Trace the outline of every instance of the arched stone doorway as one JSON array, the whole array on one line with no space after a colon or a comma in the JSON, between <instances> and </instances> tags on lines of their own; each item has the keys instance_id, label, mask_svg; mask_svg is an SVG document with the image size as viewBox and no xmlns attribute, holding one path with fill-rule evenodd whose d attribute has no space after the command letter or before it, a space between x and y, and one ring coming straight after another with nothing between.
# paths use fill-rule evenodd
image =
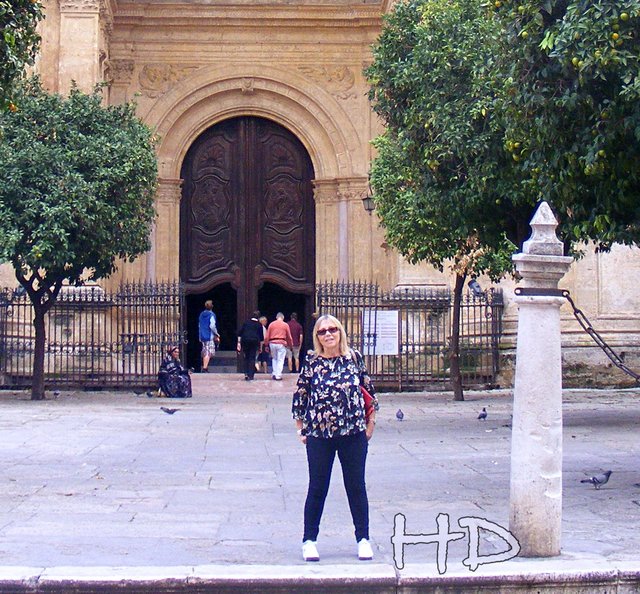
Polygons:
<instances>
[{"instance_id":1,"label":"arched stone doorway","mask_svg":"<svg viewBox=\"0 0 640 594\"><path fill-rule=\"evenodd\" d=\"M222 338L222 350L235 349L235 330L259 306L272 318L272 310L288 313L295 310L303 320L310 319L315 282L315 214L312 184L314 173L310 157L303 145L289 130L270 120L258 117L242 116L222 121L203 132L193 143L187 152L181 171L183 182L180 215L180 276L187 294L186 328L189 340L188 365L198 367L198 347L197 326L193 323L207 298L213 298Z\"/></svg>"}]
</instances>

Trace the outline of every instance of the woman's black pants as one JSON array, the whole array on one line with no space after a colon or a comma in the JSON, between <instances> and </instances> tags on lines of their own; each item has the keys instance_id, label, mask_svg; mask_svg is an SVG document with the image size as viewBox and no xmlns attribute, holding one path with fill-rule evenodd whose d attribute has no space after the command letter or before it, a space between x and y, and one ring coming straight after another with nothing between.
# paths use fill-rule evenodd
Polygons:
<instances>
[{"instance_id":1,"label":"woman's black pants","mask_svg":"<svg viewBox=\"0 0 640 594\"><path fill-rule=\"evenodd\" d=\"M365 469L368 446L365 431L353 435L341 436L326 439L308 436L306 446L309 471L309 486L304 511L304 532L303 541L308 540L316 541L319 531L319 526L330 482L332 468L336 452L341 464L344 484L355 529L356 541L369 537L369 517L365 478Z\"/></svg>"}]
</instances>

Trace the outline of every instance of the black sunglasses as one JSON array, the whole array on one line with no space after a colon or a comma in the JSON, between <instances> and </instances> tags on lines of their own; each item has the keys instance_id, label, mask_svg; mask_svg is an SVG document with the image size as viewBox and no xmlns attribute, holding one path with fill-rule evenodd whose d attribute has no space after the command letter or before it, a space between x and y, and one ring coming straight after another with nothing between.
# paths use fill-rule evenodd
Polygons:
<instances>
[{"instance_id":1,"label":"black sunglasses","mask_svg":"<svg viewBox=\"0 0 640 594\"><path fill-rule=\"evenodd\" d=\"M340 331L338 327L329 327L317 331L317 336L323 336L327 334L327 333L334 334Z\"/></svg>"}]
</instances>

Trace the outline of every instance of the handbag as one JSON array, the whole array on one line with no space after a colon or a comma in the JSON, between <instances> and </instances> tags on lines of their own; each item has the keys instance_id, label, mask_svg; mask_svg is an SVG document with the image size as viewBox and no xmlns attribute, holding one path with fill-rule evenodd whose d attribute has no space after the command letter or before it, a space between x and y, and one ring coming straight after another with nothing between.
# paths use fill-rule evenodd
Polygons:
<instances>
[{"instance_id":1,"label":"handbag","mask_svg":"<svg viewBox=\"0 0 640 594\"><path fill-rule=\"evenodd\" d=\"M374 411L373 398L364 386L360 385L360 389L363 397L364 402L365 416L367 422Z\"/></svg>"}]
</instances>

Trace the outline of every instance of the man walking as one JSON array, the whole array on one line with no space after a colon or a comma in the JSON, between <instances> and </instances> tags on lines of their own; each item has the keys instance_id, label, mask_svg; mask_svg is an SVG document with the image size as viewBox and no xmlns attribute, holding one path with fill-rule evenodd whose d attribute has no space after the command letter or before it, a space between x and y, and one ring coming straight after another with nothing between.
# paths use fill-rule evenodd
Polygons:
<instances>
[{"instance_id":1,"label":"man walking","mask_svg":"<svg viewBox=\"0 0 640 594\"><path fill-rule=\"evenodd\" d=\"M284 313L278 312L274 321L269 325L265 342L269 345L272 361L272 379L277 380L282 380L282 374L287 346L292 347L293 343L289 326L284 321Z\"/></svg>"},{"instance_id":2,"label":"man walking","mask_svg":"<svg viewBox=\"0 0 640 594\"><path fill-rule=\"evenodd\" d=\"M260 311L255 311L249 320L245 321L238 332L237 352L243 351L245 362L245 380L249 381L253 380L256 369L256 356L258 349L264 338L263 327L259 320L260 315Z\"/></svg>"},{"instance_id":3,"label":"man walking","mask_svg":"<svg viewBox=\"0 0 640 594\"><path fill-rule=\"evenodd\" d=\"M217 320L213 310L213 304L211 300L207 300L204 305L205 309L201 313L199 317L199 337L202 347L201 355L202 359L201 373L208 373L208 366L210 359L215 355L216 345L220 340L217 328Z\"/></svg>"},{"instance_id":4,"label":"man walking","mask_svg":"<svg viewBox=\"0 0 640 594\"><path fill-rule=\"evenodd\" d=\"M290 329L293 343L293 346L286 351L289 371L292 372L300 371L300 351L303 338L303 327L298 321L298 317L296 312L292 312L290 318L290 319L287 323Z\"/></svg>"}]
</instances>

